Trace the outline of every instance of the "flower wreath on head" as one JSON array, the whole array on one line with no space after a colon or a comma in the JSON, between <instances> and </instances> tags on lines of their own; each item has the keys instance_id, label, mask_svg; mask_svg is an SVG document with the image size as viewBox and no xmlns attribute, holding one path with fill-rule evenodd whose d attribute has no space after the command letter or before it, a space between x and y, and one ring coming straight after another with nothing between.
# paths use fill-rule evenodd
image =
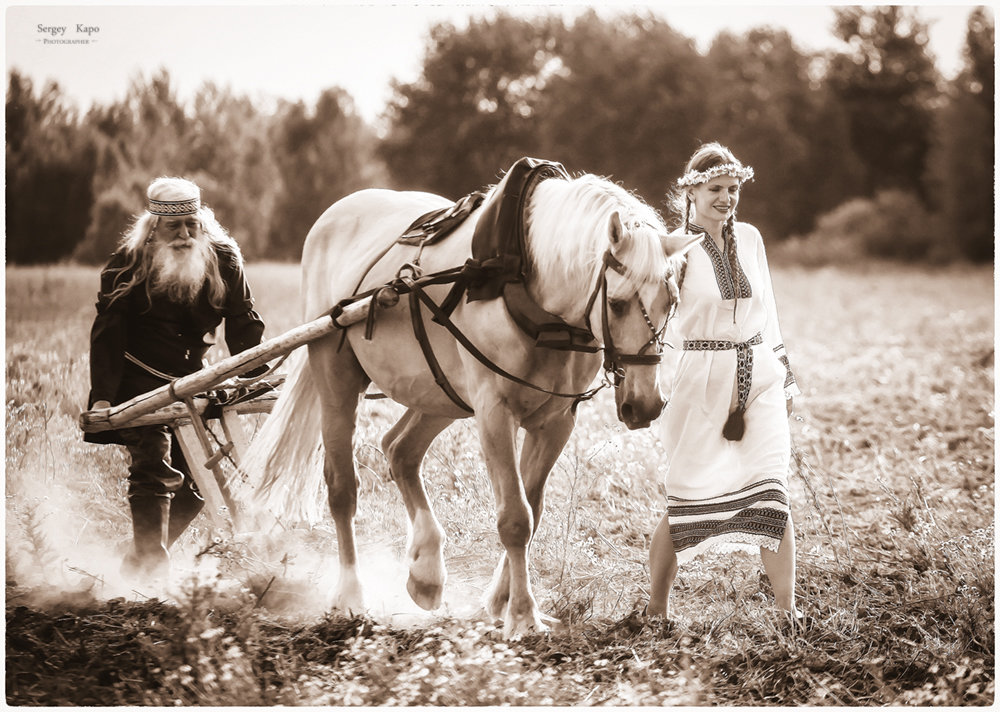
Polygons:
<instances>
[{"instance_id":1,"label":"flower wreath on head","mask_svg":"<svg viewBox=\"0 0 1000 712\"><path fill-rule=\"evenodd\" d=\"M696 185L704 183L714 178L724 175L735 177L742 183L753 178L754 172L752 168L738 163L727 163L714 166L704 171L700 171L690 170L677 180L678 187L684 187Z\"/></svg>"}]
</instances>

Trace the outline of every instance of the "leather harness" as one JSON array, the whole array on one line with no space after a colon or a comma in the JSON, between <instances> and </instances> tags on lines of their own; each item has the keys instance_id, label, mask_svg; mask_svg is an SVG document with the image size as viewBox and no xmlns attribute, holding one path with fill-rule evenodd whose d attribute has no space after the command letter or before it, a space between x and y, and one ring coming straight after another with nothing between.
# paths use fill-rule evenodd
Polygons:
<instances>
[{"instance_id":1,"label":"leather harness","mask_svg":"<svg viewBox=\"0 0 1000 712\"><path fill-rule=\"evenodd\" d=\"M445 238L475 210L483 210L473 236L473 257L459 267L422 275L419 265L420 251L415 261L401 266L392 282L344 299L331 310L334 320L347 305L388 290L408 297L414 335L437 384L460 409L470 414L474 411L455 391L434 353L428 337L420 308L422 303L432 315L432 321L447 329L460 345L489 370L515 383L550 395L574 399L573 408L609 385L618 385L623 375L622 364L656 365L661 360L663 328L657 331L640 299L638 305L651 331L651 338L636 354L624 354L615 348L609 326L606 270L624 274L624 266L608 251L586 306L587 328L576 327L541 308L525 291L529 267L525 251L524 209L531 192L540 181L550 178L570 178L560 164L524 157L513 165L484 207L484 193L473 193L449 207L421 215L396 242L424 247ZM602 332L605 372L614 378L579 394L547 390L503 369L481 352L449 318L464 296L470 301L502 297L512 319L539 347L588 353L602 350L591 329L589 315L598 296L602 298ZM426 292L425 287L452 283L453 287L439 306ZM378 302L373 297L365 331L365 339L372 339Z\"/></svg>"}]
</instances>

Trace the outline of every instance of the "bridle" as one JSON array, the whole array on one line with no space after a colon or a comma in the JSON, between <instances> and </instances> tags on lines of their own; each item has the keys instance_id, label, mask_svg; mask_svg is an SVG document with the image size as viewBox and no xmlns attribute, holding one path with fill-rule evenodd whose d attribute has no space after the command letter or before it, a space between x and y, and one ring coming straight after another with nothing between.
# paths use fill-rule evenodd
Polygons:
<instances>
[{"instance_id":1,"label":"bridle","mask_svg":"<svg viewBox=\"0 0 1000 712\"><path fill-rule=\"evenodd\" d=\"M585 321L589 330L593 333L593 329L590 323L590 314L599 294L602 301L602 338L604 354L604 370L613 376L613 382L616 387L621 383L624 377L623 365L657 365L661 362L664 347L663 334L666 328L666 320L660 330L656 328L637 289L634 294L641 313L649 329L651 335L648 341L634 353L623 353L614 344L609 324L607 285L607 270L609 269L622 276L627 272L624 264L615 257L609 248L604 254L601 267L594 287L587 302L585 314ZM650 348L656 349L652 352L646 353ZM672 314L672 308L667 320Z\"/></svg>"}]
</instances>

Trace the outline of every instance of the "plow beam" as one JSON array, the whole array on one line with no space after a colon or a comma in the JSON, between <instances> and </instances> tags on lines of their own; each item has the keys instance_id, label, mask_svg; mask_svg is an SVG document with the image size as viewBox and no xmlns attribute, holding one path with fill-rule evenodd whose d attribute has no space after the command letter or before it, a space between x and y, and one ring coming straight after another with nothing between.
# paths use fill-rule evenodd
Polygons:
<instances>
[{"instance_id":1,"label":"plow beam","mask_svg":"<svg viewBox=\"0 0 1000 712\"><path fill-rule=\"evenodd\" d=\"M107 409L84 411L80 417L80 428L86 432L97 432L141 425L161 420L152 421L146 417L166 406L192 398L232 377L237 376L266 363L270 360L286 354L307 343L366 319L372 304L372 296L344 306L337 316L327 315L301 325L237 354L224 359L192 374L178 378L169 384Z\"/></svg>"}]
</instances>

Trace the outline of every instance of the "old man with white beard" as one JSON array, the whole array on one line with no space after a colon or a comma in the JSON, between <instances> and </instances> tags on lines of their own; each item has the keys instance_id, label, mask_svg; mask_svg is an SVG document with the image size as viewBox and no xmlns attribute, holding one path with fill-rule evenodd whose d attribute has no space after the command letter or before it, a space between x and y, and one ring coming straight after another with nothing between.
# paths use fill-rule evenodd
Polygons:
<instances>
[{"instance_id":1,"label":"old man with white beard","mask_svg":"<svg viewBox=\"0 0 1000 712\"><path fill-rule=\"evenodd\" d=\"M96 316L91 333L89 409L106 408L160 387L178 377L200 370L218 326L225 320L225 340L231 355L259 344L265 325L253 308L254 302L244 274L241 250L201 201L199 186L182 178L157 178L147 189L147 210L138 216L101 274ZM133 529L133 543L122 564L122 575L135 580L162 578L169 572L169 548L204 506L177 441L167 425L153 425L85 435L86 442L125 444L130 456L128 497Z\"/></svg>"}]
</instances>

